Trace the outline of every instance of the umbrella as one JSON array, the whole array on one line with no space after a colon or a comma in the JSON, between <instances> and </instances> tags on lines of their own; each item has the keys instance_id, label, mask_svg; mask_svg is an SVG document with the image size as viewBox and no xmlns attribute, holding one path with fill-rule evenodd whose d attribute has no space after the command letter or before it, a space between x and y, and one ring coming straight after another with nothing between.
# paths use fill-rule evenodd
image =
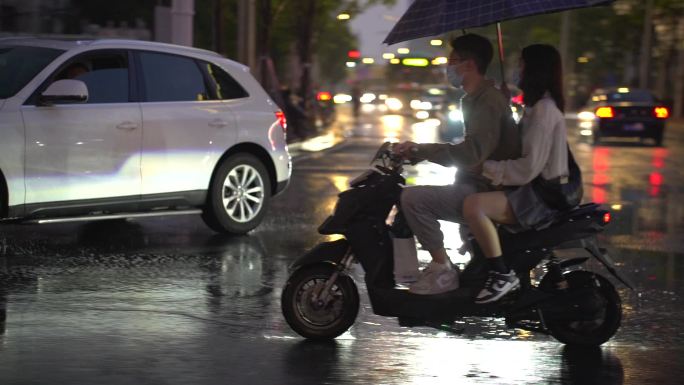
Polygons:
<instances>
[{"instance_id":1,"label":"umbrella","mask_svg":"<svg viewBox=\"0 0 684 385\"><path fill-rule=\"evenodd\" d=\"M439 35L455 30L479 27L496 23L499 49L499 59L503 64L503 49L500 22L533 15L558 12L573 9L590 7L609 4L615 0L414 0L410 7L393 28L383 42L390 45L400 42L423 37ZM503 65L502 67L502 83L503 81Z\"/></svg>"}]
</instances>

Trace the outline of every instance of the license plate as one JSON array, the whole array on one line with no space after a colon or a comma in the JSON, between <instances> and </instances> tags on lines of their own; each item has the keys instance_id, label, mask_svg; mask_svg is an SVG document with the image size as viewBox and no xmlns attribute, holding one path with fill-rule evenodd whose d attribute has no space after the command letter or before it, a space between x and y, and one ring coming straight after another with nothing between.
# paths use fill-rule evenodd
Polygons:
<instances>
[{"instance_id":1,"label":"license plate","mask_svg":"<svg viewBox=\"0 0 684 385\"><path fill-rule=\"evenodd\" d=\"M643 131L644 129L644 124L642 123L631 123L629 124L625 124L622 128L626 131Z\"/></svg>"}]
</instances>

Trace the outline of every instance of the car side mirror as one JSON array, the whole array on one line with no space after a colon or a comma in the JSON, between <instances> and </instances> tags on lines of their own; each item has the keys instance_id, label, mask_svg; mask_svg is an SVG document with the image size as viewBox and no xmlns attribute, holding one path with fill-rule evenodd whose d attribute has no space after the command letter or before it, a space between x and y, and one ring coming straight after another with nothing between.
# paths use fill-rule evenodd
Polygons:
<instances>
[{"instance_id":1,"label":"car side mirror","mask_svg":"<svg viewBox=\"0 0 684 385\"><path fill-rule=\"evenodd\" d=\"M83 103L87 101L89 96L87 86L83 81L71 79L64 79L53 82L39 97L39 105L44 106L48 106L56 104Z\"/></svg>"}]
</instances>

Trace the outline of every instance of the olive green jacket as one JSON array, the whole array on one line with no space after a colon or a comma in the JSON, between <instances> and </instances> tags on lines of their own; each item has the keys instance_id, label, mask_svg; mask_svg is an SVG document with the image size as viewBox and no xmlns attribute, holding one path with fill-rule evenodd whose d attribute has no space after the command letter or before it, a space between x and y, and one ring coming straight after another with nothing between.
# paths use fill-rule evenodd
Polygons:
<instances>
[{"instance_id":1,"label":"olive green jacket","mask_svg":"<svg viewBox=\"0 0 684 385\"><path fill-rule=\"evenodd\" d=\"M485 80L477 90L461 98L461 108L463 113L465 130L465 140L457 144L448 143L418 144L414 156L448 167L455 166L459 169L457 176L458 181L473 180L471 181L488 184L488 180L481 175L482 164L487 160L497 160L516 159L521 157L521 133L512 116L512 112L508 102L501 92L495 88L492 81Z\"/></svg>"}]
</instances>

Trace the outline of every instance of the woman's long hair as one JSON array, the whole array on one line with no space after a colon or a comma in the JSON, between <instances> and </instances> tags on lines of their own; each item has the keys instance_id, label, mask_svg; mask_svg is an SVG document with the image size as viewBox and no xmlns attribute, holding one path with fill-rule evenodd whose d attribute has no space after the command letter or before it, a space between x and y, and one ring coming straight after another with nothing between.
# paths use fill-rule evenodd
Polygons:
<instances>
[{"instance_id":1,"label":"woman's long hair","mask_svg":"<svg viewBox=\"0 0 684 385\"><path fill-rule=\"evenodd\" d=\"M562 64L560 54L553 46L544 44L535 44L525 47L522 51L522 58L524 66L519 85L523 93L523 100L526 105L532 107L548 92L555 102L559 110L564 111L564 107L565 103L564 98L563 85Z\"/></svg>"}]
</instances>

